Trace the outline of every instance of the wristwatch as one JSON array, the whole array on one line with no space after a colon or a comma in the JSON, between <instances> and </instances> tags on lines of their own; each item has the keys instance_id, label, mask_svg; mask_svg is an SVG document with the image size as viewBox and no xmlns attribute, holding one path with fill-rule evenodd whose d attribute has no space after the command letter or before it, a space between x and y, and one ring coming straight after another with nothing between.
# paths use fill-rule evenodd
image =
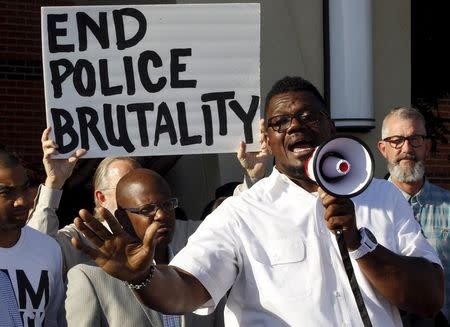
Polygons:
<instances>
[{"instance_id":1,"label":"wristwatch","mask_svg":"<svg viewBox=\"0 0 450 327\"><path fill-rule=\"evenodd\" d=\"M359 230L361 238L361 243L358 249L349 252L350 257L354 259L354 260L358 260L359 259L368 253L374 251L378 244L377 240L373 234L369 229L363 227L359 229Z\"/></svg>"}]
</instances>

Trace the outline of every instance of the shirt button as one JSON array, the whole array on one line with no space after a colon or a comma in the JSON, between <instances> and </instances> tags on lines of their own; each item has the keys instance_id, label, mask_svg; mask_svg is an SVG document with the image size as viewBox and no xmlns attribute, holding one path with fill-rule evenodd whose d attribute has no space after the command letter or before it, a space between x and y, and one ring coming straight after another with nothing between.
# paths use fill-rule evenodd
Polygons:
<instances>
[{"instance_id":1,"label":"shirt button","mask_svg":"<svg viewBox=\"0 0 450 327\"><path fill-rule=\"evenodd\" d=\"M341 295L339 291L334 291L335 298L336 297L340 297Z\"/></svg>"}]
</instances>

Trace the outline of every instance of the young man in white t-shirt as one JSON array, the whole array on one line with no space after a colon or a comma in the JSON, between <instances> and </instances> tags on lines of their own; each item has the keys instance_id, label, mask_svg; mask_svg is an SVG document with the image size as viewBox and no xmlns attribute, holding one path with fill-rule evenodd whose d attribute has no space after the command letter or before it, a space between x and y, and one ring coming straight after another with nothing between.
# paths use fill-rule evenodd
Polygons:
<instances>
[{"instance_id":1,"label":"young man in white t-shirt","mask_svg":"<svg viewBox=\"0 0 450 327\"><path fill-rule=\"evenodd\" d=\"M63 306L64 290L62 275L62 257L60 248L55 240L25 225L27 220L30 206L27 195L28 181L25 170L17 158L4 150L0 150L0 270L8 275L13 288L24 327L31 326L64 326Z\"/></svg>"}]
</instances>

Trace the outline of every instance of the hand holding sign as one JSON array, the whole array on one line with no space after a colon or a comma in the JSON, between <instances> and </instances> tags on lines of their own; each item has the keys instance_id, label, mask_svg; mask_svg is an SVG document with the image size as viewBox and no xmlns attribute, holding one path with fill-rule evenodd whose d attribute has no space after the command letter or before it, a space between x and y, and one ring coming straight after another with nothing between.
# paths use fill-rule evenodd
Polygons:
<instances>
[{"instance_id":1,"label":"hand holding sign","mask_svg":"<svg viewBox=\"0 0 450 327\"><path fill-rule=\"evenodd\" d=\"M52 128L48 128L43 131L41 140L43 152L43 163L47 178L46 176L45 186L51 188L57 189L61 189L65 182L71 175L74 168L79 158L86 154L86 149L79 149L74 152L68 159L54 159L53 156L57 154L57 150L58 146L54 141L49 139L49 134Z\"/></svg>"},{"instance_id":2,"label":"hand holding sign","mask_svg":"<svg viewBox=\"0 0 450 327\"><path fill-rule=\"evenodd\" d=\"M267 145L266 141L265 130L265 120L261 118L260 123L260 135L259 139L260 143L260 152L246 152L246 146L245 142L241 141L239 151L238 149L237 157L241 165L245 170L245 172L248 176L254 182L264 177L266 170L268 161L270 156Z\"/></svg>"}]
</instances>

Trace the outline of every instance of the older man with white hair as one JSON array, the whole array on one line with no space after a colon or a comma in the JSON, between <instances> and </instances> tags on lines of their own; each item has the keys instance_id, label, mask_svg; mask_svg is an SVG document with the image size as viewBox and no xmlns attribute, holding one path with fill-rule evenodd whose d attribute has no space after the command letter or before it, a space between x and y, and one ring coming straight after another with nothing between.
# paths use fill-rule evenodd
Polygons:
<instances>
[{"instance_id":1,"label":"older man with white hair","mask_svg":"<svg viewBox=\"0 0 450 327\"><path fill-rule=\"evenodd\" d=\"M437 252L444 267L446 286L446 298L443 310L448 319L450 315L450 244L449 240L450 216L450 192L429 182L425 175L425 160L431 151L431 142L427 134L425 118L417 109L409 107L398 107L390 111L384 119L382 127L382 139L378 143L378 148L387 161L387 165L390 175L389 179L402 193L411 206L416 220L420 223L424 235Z\"/></svg>"}]
</instances>

